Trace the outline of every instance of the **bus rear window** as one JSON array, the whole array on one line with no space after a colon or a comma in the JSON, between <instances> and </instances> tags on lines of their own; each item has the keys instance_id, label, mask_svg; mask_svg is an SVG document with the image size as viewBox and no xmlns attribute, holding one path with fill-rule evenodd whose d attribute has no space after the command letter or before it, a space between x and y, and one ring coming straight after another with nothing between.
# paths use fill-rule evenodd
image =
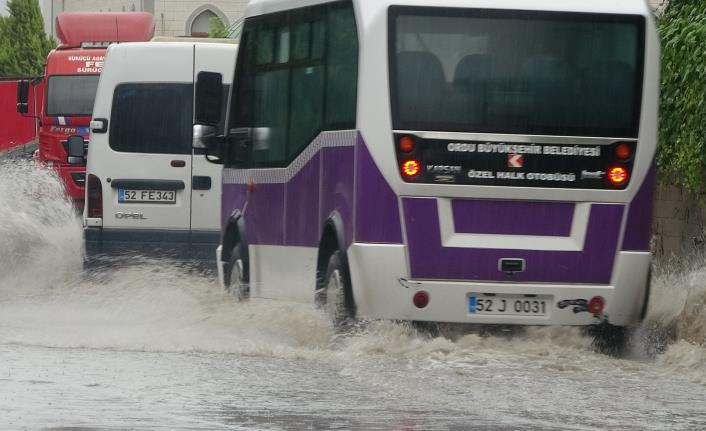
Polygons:
<instances>
[{"instance_id":1,"label":"bus rear window","mask_svg":"<svg viewBox=\"0 0 706 431\"><path fill-rule=\"evenodd\" d=\"M611 137L637 137L641 101L644 46L644 18L638 16L517 11L406 7L391 7L390 12L390 47L391 95L394 129L400 130L446 131L512 134Z\"/></svg>"}]
</instances>

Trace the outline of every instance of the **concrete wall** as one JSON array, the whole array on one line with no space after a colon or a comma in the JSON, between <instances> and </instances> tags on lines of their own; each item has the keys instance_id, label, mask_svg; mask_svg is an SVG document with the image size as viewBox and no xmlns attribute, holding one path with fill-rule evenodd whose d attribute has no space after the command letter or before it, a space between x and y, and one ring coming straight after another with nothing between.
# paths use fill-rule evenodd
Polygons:
<instances>
[{"instance_id":1,"label":"concrete wall","mask_svg":"<svg viewBox=\"0 0 706 431\"><path fill-rule=\"evenodd\" d=\"M706 203L701 198L685 192L680 188L662 182L656 189L654 206L653 237L653 249L656 255L668 255L706 247Z\"/></svg>"}]
</instances>

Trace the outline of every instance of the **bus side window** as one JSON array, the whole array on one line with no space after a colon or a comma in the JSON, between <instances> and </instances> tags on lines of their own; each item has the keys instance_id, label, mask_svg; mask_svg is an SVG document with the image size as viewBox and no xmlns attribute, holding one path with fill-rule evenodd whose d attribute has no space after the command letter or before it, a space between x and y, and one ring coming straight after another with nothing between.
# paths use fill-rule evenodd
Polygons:
<instances>
[{"instance_id":1,"label":"bus side window","mask_svg":"<svg viewBox=\"0 0 706 431\"><path fill-rule=\"evenodd\" d=\"M312 34L308 31L310 36L304 40L299 40L299 47L295 46L300 58L293 65L291 72L291 97L288 152L287 156L289 161L293 160L323 129L324 100L324 73L325 69L323 60L312 58L313 46L322 44L322 41L315 41L314 38L325 38L325 33L320 31ZM312 14L294 14L295 19L303 21L298 27L310 28L322 27L323 17Z\"/></svg>"},{"instance_id":2,"label":"bus side window","mask_svg":"<svg viewBox=\"0 0 706 431\"><path fill-rule=\"evenodd\" d=\"M267 15L246 21L241 44L241 52L236 74L237 95L232 99L230 128L257 128L261 137L253 144L250 167L283 167L290 163L324 130L354 129L356 120L358 41L352 2L340 2L335 4L326 4L280 14Z\"/></svg>"},{"instance_id":3,"label":"bus side window","mask_svg":"<svg viewBox=\"0 0 706 431\"><path fill-rule=\"evenodd\" d=\"M338 7L332 7L329 17L329 23L330 31L327 40L328 47L327 52L326 123L328 130L343 129L353 129L356 125L357 95L358 67L358 38L354 12L351 3Z\"/></svg>"}]
</instances>

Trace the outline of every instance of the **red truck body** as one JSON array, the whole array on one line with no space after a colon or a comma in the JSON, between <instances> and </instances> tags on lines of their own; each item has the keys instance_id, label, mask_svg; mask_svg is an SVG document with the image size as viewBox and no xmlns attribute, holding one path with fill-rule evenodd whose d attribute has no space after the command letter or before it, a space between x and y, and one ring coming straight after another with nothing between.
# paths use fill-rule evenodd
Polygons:
<instances>
[{"instance_id":1,"label":"red truck body","mask_svg":"<svg viewBox=\"0 0 706 431\"><path fill-rule=\"evenodd\" d=\"M144 41L150 40L154 33L154 21L151 14L138 12L108 13L62 13L56 19L57 33L61 44L49 53L43 79L44 95L40 118L38 149L35 154L35 160L56 170L64 184L68 195L79 207L83 206L85 190L85 165L71 165L67 163L67 141L69 136L78 135L88 140L92 109L99 76L102 71L106 48L110 43Z\"/></svg>"},{"instance_id":2,"label":"red truck body","mask_svg":"<svg viewBox=\"0 0 706 431\"><path fill-rule=\"evenodd\" d=\"M0 153L1 153L19 146L32 143L37 136L36 128L37 124L32 115L21 114L17 112L15 102L17 97L18 83L18 79L14 78L4 78L0 80L0 118L2 118L2 122L0 122ZM44 92L44 85L41 83L33 87L33 95L29 99L28 109L29 113L40 112L42 104Z\"/></svg>"}]
</instances>

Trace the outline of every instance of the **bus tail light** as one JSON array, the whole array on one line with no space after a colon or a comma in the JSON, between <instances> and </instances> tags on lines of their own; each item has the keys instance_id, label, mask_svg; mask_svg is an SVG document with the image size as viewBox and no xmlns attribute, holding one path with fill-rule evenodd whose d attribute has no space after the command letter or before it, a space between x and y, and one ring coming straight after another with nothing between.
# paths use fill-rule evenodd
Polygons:
<instances>
[{"instance_id":1,"label":"bus tail light","mask_svg":"<svg viewBox=\"0 0 706 431\"><path fill-rule=\"evenodd\" d=\"M624 143L620 143L615 149L615 156L616 156L618 160L623 161L623 162L629 160L632 155L632 150L631 148L628 144Z\"/></svg>"},{"instance_id":2,"label":"bus tail light","mask_svg":"<svg viewBox=\"0 0 706 431\"><path fill-rule=\"evenodd\" d=\"M590 299L588 305L588 311L593 314L598 315L602 314L605 308L605 298L597 296Z\"/></svg>"},{"instance_id":3,"label":"bus tail light","mask_svg":"<svg viewBox=\"0 0 706 431\"><path fill-rule=\"evenodd\" d=\"M403 175L408 178L413 178L417 176L421 171L421 163L417 160L411 159L403 162L401 167Z\"/></svg>"},{"instance_id":4,"label":"bus tail light","mask_svg":"<svg viewBox=\"0 0 706 431\"><path fill-rule=\"evenodd\" d=\"M413 303L417 308L421 309L426 308L430 301L430 297L428 293L425 291L419 291L414 294L413 299Z\"/></svg>"},{"instance_id":5,"label":"bus tail light","mask_svg":"<svg viewBox=\"0 0 706 431\"><path fill-rule=\"evenodd\" d=\"M626 183L628 179L628 174L627 169L621 166L615 166L610 168L608 172L608 179L613 185L618 186L622 185Z\"/></svg>"},{"instance_id":6,"label":"bus tail light","mask_svg":"<svg viewBox=\"0 0 706 431\"><path fill-rule=\"evenodd\" d=\"M100 180L96 175L89 174L86 182L87 192L87 201L86 205L87 209L87 218L102 218L103 203L102 194L102 185Z\"/></svg>"},{"instance_id":7,"label":"bus tail light","mask_svg":"<svg viewBox=\"0 0 706 431\"><path fill-rule=\"evenodd\" d=\"M399 141L399 150L405 153L409 153L413 151L415 147L415 143L413 138L408 135L404 135Z\"/></svg>"}]
</instances>

